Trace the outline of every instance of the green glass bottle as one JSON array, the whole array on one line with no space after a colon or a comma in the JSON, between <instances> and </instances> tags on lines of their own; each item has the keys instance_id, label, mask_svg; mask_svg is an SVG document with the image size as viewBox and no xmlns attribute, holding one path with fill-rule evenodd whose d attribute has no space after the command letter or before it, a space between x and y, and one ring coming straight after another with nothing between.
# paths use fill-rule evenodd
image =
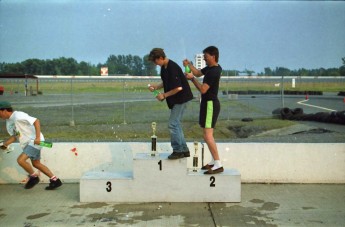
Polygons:
<instances>
[{"instance_id":1,"label":"green glass bottle","mask_svg":"<svg viewBox=\"0 0 345 227\"><path fill-rule=\"evenodd\" d=\"M45 147L52 148L53 144L52 142L46 141L41 141L39 145L43 147Z\"/></svg>"},{"instance_id":2,"label":"green glass bottle","mask_svg":"<svg viewBox=\"0 0 345 227\"><path fill-rule=\"evenodd\" d=\"M185 73L191 73L191 70L189 66L187 64L185 67Z\"/></svg>"},{"instance_id":3,"label":"green glass bottle","mask_svg":"<svg viewBox=\"0 0 345 227\"><path fill-rule=\"evenodd\" d=\"M160 93L159 91L155 90L152 91L152 92L155 97ZM149 87L152 85L148 84L148 88Z\"/></svg>"},{"instance_id":4,"label":"green glass bottle","mask_svg":"<svg viewBox=\"0 0 345 227\"><path fill-rule=\"evenodd\" d=\"M155 90L154 89L153 94L155 97L159 94L159 91Z\"/></svg>"}]
</instances>

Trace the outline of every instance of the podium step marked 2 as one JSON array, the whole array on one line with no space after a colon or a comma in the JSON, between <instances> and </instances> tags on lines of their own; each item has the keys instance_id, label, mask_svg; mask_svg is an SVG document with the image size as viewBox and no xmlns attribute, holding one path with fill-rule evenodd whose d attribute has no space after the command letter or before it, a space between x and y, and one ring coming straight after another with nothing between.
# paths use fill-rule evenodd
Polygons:
<instances>
[{"instance_id":1,"label":"podium step marked 2","mask_svg":"<svg viewBox=\"0 0 345 227\"><path fill-rule=\"evenodd\" d=\"M223 173L212 175L206 175L199 168L197 172L187 169L187 163L186 159L168 160L168 153L161 153L156 156L152 156L148 153L138 153L133 160L133 172L88 172L83 175L80 181L80 202L182 202L241 202L241 177L239 172L234 169L226 169Z\"/></svg>"}]
</instances>

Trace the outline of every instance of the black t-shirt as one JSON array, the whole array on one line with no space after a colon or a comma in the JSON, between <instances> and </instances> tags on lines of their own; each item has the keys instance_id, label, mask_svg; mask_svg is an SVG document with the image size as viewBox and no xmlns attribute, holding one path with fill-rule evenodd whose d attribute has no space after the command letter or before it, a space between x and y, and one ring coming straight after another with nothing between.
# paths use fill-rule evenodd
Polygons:
<instances>
[{"instance_id":1,"label":"black t-shirt","mask_svg":"<svg viewBox=\"0 0 345 227\"><path fill-rule=\"evenodd\" d=\"M160 75L163 82L164 92L167 92L174 89L178 87L182 87L182 91L179 92L172 96L167 97L166 99L169 109L173 108L174 104L181 104L189 101L193 99L193 95L190 88L189 84L182 70L177 63L169 59L167 67L162 66Z\"/></svg>"},{"instance_id":2,"label":"black t-shirt","mask_svg":"<svg viewBox=\"0 0 345 227\"><path fill-rule=\"evenodd\" d=\"M202 99L203 101L214 100L218 99L217 97L218 93L220 77L221 77L222 69L220 65L216 66L212 66L212 67L207 66L200 71L204 74L203 83L205 83L209 85L209 87L208 91L204 94L202 94Z\"/></svg>"}]
</instances>

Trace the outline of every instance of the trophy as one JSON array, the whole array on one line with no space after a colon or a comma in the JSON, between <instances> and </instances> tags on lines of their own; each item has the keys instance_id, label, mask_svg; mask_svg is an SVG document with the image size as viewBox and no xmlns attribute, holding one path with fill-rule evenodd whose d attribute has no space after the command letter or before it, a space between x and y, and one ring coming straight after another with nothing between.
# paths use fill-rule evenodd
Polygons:
<instances>
[{"instance_id":1,"label":"trophy","mask_svg":"<svg viewBox=\"0 0 345 227\"><path fill-rule=\"evenodd\" d=\"M151 126L153 131L153 135L151 137L151 156L156 156L156 152L157 136L155 135L156 131L156 122L152 122Z\"/></svg>"},{"instance_id":2,"label":"trophy","mask_svg":"<svg viewBox=\"0 0 345 227\"><path fill-rule=\"evenodd\" d=\"M197 172L198 162L198 142L196 141L194 141L195 155L194 153L193 160L193 172Z\"/></svg>"},{"instance_id":3,"label":"trophy","mask_svg":"<svg viewBox=\"0 0 345 227\"><path fill-rule=\"evenodd\" d=\"M202 160L202 166L204 166L204 145L205 144L201 143L202 147L202 155L201 160L202 158L201 162Z\"/></svg>"}]
</instances>

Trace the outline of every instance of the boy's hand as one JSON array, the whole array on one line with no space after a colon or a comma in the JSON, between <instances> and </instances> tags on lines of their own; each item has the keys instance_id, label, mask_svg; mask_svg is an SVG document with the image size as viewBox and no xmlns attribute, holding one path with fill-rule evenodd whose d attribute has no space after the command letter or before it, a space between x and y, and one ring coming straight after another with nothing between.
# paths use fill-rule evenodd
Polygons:
<instances>
[{"instance_id":1,"label":"boy's hand","mask_svg":"<svg viewBox=\"0 0 345 227\"><path fill-rule=\"evenodd\" d=\"M34 142L34 144L39 145L40 143L40 139L35 139Z\"/></svg>"},{"instance_id":2,"label":"boy's hand","mask_svg":"<svg viewBox=\"0 0 345 227\"><path fill-rule=\"evenodd\" d=\"M13 151L14 150L13 147L8 146L10 145L7 146L2 143L1 142L0 149L2 150L6 153L8 154L9 153Z\"/></svg>"},{"instance_id":3,"label":"boy's hand","mask_svg":"<svg viewBox=\"0 0 345 227\"><path fill-rule=\"evenodd\" d=\"M4 145L4 141L2 139L0 142L0 149L5 150L7 149L7 146Z\"/></svg>"},{"instance_id":4,"label":"boy's hand","mask_svg":"<svg viewBox=\"0 0 345 227\"><path fill-rule=\"evenodd\" d=\"M156 91L156 87L153 85L148 84L148 88L152 93L155 89Z\"/></svg>"},{"instance_id":5,"label":"boy's hand","mask_svg":"<svg viewBox=\"0 0 345 227\"><path fill-rule=\"evenodd\" d=\"M161 93L157 95L156 98L157 100L162 101L166 98L165 97L164 94Z\"/></svg>"},{"instance_id":6,"label":"boy's hand","mask_svg":"<svg viewBox=\"0 0 345 227\"><path fill-rule=\"evenodd\" d=\"M5 150L7 149L7 146L6 146L2 144L0 147L0 149Z\"/></svg>"},{"instance_id":7,"label":"boy's hand","mask_svg":"<svg viewBox=\"0 0 345 227\"><path fill-rule=\"evenodd\" d=\"M189 80L193 79L194 77L195 76L191 73L185 73L186 78Z\"/></svg>"},{"instance_id":8,"label":"boy's hand","mask_svg":"<svg viewBox=\"0 0 345 227\"><path fill-rule=\"evenodd\" d=\"M190 64L190 61L188 59L184 59L186 60L183 60L183 66L186 66Z\"/></svg>"}]
</instances>

